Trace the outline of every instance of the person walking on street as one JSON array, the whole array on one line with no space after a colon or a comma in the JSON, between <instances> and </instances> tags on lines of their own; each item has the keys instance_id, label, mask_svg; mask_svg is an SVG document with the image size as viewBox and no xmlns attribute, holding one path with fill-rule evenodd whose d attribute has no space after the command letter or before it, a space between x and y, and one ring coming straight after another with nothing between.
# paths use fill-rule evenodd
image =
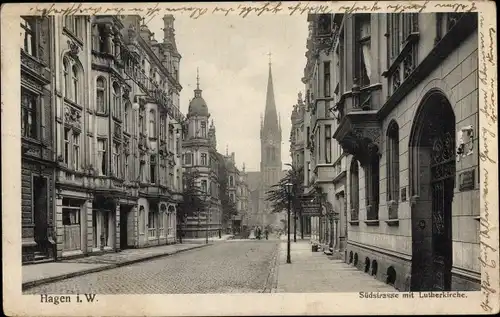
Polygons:
<instances>
[{"instance_id":1,"label":"person walking on street","mask_svg":"<svg viewBox=\"0 0 500 317\"><path fill-rule=\"evenodd\" d=\"M268 235L269 233L267 227L264 232L266 240L268 240Z\"/></svg>"}]
</instances>

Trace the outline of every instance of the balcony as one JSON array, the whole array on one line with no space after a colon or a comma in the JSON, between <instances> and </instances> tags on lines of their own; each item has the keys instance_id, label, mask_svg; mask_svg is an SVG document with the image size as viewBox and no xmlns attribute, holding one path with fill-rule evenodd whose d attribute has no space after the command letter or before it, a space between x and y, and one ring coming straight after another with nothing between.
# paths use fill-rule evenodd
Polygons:
<instances>
[{"instance_id":1,"label":"balcony","mask_svg":"<svg viewBox=\"0 0 500 317\"><path fill-rule=\"evenodd\" d=\"M354 156L363 166L370 162L374 155L379 155L381 136L381 125L378 116L378 110L380 103L380 91L381 85L374 85L360 88L355 85L349 93L342 97L334 108L339 114L340 122L338 127L333 136L340 144L345 152Z\"/></svg>"},{"instance_id":2,"label":"balcony","mask_svg":"<svg viewBox=\"0 0 500 317\"><path fill-rule=\"evenodd\" d=\"M45 66L42 61L28 54L21 48L21 70L35 80L37 85L45 85L51 82L50 76L51 78L50 72Z\"/></svg>"}]
</instances>

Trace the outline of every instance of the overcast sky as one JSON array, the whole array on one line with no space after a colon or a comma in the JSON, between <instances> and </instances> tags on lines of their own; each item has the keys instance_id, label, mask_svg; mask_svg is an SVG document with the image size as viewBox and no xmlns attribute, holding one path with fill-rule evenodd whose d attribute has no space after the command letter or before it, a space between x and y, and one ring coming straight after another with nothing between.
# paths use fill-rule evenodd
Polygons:
<instances>
[{"instance_id":1,"label":"overcast sky","mask_svg":"<svg viewBox=\"0 0 500 317\"><path fill-rule=\"evenodd\" d=\"M301 80L306 60L304 55L306 49L307 27L306 16L288 16L284 15L251 17L205 15L196 20L179 14L174 22L178 50L182 56L180 68L180 82L183 87L181 94L181 111L186 115L188 108L189 100L193 98L196 85L196 70L199 66L201 88L211 116L216 126L217 148L219 152L225 154L227 145L230 153L235 152L237 166L241 168L244 162L248 171L257 171L260 167L260 116L264 113L268 73L269 52L272 52L272 66L275 98L277 110L281 118L282 132L282 163L290 163L291 159L289 154L290 116L299 91L303 91ZM155 33L155 39L161 42L163 38L163 17L157 16L148 23L150 30Z\"/></svg>"}]
</instances>

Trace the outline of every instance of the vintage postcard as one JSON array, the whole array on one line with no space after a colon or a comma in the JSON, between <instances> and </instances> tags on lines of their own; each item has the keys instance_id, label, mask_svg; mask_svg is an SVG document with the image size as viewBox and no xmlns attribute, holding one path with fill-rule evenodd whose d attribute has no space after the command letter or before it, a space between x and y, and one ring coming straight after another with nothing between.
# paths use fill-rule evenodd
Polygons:
<instances>
[{"instance_id":1,"label":"vintage postcard","mask_svg":"<svg viewBox=\"0 0 500 317\"><path fill-rule=\"evenodd\" d=\"M494 314L499 312L499 271L496 5L487 1L333 1L328 2L138 3L52 3L10 4L2 6L1 19L3 300L5 314L14 316L166 316L421 314Z\"/></svg>"}]
</instances>

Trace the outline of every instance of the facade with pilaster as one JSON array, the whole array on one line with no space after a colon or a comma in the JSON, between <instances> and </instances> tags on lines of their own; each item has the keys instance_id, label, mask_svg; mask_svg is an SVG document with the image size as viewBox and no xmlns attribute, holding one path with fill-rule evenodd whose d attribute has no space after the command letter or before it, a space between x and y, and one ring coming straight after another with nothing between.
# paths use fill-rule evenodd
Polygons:
<instances>
[{"instance_id":1,"label":"facade with pilaster","mask_svg":"<svg viewBox=\"0 0 500 317\"><path fill-rule=\"evenodd\" d=\"M341 23L331 42L341 61L338 98L333 110L340 121L333 134L349 157L347 164L347 182L348 237L346 257L347 262L403 291L480 290L479 200L478 101L478 13L431 13L367 14L361 13L334 16Z\"/></svg>"},{"instance_id":2,"label":"facade with pilaster","mask_svg":"<svg viewBox=\"0 0 500 317\"><path fill-rule=\"evenodd\" d=\"M345 249L347 229L345 197L346 198L345 178L346 157L339 143L332 136L338 125L338 118L332 110L336 102L340 99L339 92L340 87L339 72L342 65L332 41L336 37L341 21L332 14L311 15L308 16L309 32L306 55L307 61L302 81L305 85L306 92L305 99L303 108L307 113L308 120L304 133L304 139L306 139L306 148L309 153L308 159L305 163L305 197L319 206L319 213L313 216L311 225L314 229L315 234L313 240L324 245L333 251L341 252Z\"/></svg>"},{"instance_id":3,"label":"facade with pilaster","mask_svg":"<svg viewBox=\"0 0 500 317\"><path fill-rule=\"evenodd\" d=\"M212 119L210 126L209 123L210 114L199 85L199 75L197 81L197 87L194 91L194 98L190 101L185 125L186 129L183 134L182 162L183 170L187 173L197 173L195 184L201 191L202 199L206 201L206 206L205 210L193 210L189 212L182 229L184 236L188 238L201 238L218 236L222 227L222 215L220 195L219 170L220 164L224 164L216 150L216 141L215 126Z\"/></svg>"},{"instance_id":4,"label":"facade with pilaster","mask_svg":"<svg viewBox=\"0 0 500 317\"><path fill-rule=\"evenodd\" d=\"M141 24L138 16L73 16L55 18L55 57L55 115L58 167L56 181L56 203L57 257L68 257L138 247L176 243L176 207L181 198L180 138L176 133L178 124L184 120L178 108L180 87L178 79L180 56L176 50L173 32L173 17L166 15L163 43L158 43L146 26Z\"/></svg>"},{"instance_id":5,"label":"facade with pilaster","mask_svg":"<svg viewBox=\"0 0 500 317\"><path fill-rule=\"evenodd\" d=\"M56 158L55 151L53 112L54 78L54 40L51 35L54 31L54 17L48 17L22 16L20 20L21 48L20 46L21 74L20 104L21 124L21 209L22 237L22 263L30 263L45 260L55 259L56 254L56 239L54 209L55 167Z\"/></svg>"}]
</instances>

